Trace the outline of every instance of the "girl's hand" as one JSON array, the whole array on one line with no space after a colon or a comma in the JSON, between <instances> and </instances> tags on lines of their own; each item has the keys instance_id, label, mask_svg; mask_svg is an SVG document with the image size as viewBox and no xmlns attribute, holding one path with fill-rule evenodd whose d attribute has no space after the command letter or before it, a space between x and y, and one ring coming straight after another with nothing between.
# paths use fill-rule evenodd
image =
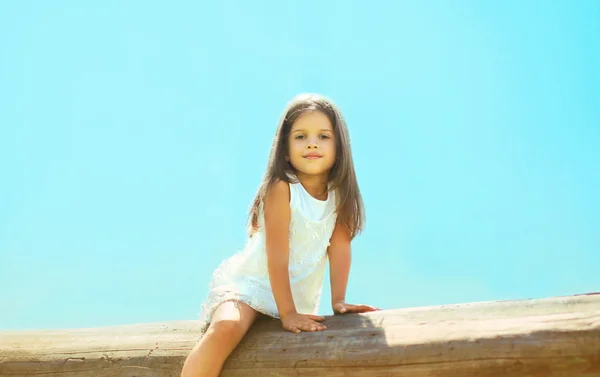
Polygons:
<instances>
[{"instance_id":1,"label":"girl's hand","mask_svg":"<svg viewBox=\"0 0 600 377\"><path fill-rule=\"evenodd\" d=\"M291 332L298 333L302 331L312 332L315 331L322 331L328 328L324 325L317 322L318 321L323 321L325 318L321 316L306 314L292 313L281 318L284 329Z\"/></svg>"},{"instance_id":2,"label":"girl's hand","mask_svg":"<svg viewBox=\"0 0 600 377\"><path fill-rule=\"evenodd\" d=\"M334 313L342 314L349 313L361 313L377 311L381 309L368 305L358 305L348 304L342 301L336 303L332 306Z\"/></svg>"}]
</instances>

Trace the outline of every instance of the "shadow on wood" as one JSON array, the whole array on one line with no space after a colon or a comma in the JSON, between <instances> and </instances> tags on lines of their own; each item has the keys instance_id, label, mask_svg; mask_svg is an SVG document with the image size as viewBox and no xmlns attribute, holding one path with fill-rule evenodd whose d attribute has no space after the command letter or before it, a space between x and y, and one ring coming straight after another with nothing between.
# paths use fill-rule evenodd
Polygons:
<instances>
[{"instance_id":1,"label":"shadow on wood","mask_svg":"<svg viewBox=\"0 0 600 377\"><path fill-rule=\"evenodd\" d=\"M294 334L282 331L280 321L267 319L256 323L226 363L221 377L286 376L363 376L510 377L517 376L554 377L600 376L600 294L529 300L490 302L390 310L359 315L329 316L325 321L329 328L324 332ZM155 377L178 376L185 358L198 338L198 321L174 321L170 322L90 329L0 332L0 376L92 377Z\"/></svg>"}]
</instances>

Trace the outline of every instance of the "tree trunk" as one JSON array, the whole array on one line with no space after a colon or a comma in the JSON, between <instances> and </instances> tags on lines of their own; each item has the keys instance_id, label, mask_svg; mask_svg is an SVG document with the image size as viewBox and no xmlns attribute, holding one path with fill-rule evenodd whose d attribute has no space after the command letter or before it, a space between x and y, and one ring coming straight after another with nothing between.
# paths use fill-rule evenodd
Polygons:
<instances>
[{"instance_id":1,"label":"tree trunk","mask_svg":"<svg viewBox=\"0 0 600 377\"><path fill-rule=\"evenodd\" d=\"M326 317L328 329L322 332L294 334L282 331L279 320L264 319L256 323L225 364L221 377L330 376L487 377L555 377L600 376L600 294L583 295L533 300L491 302L391 310L359 315L354 314ZM184 360L198 338L198 321L174 321L170 322L89 329L0 332L0 376L85 377L178 377Z\"/></svg>"}]
</instances>

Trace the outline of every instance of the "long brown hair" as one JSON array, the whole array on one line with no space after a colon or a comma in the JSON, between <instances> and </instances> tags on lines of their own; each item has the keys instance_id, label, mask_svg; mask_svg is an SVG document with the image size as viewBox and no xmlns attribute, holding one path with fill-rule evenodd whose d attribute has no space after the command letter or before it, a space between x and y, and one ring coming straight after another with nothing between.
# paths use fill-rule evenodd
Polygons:
<instances>
[{"instance_id":1,"label":"long brown hair","mask_svg":"<svg viewBox=\"0 0 600 377\"><path fill-rule=\"evenodd\" d=\"M336 160L329 173L329 181L330 189L336 191L336 203L337 221L347 227L353 239L363 229L365 219L363 203L355 172L351 150L349 135L345 121L339 109L330 99L318 94L300 94L291 100L286 107L280 119L273 142L266 171L249 213L249 234L254 233L258 228L258 210L270 186L279 180L294 184L288 173L294 173L293 167L285 160L288 150L288 138L293 124L301 115L314 111L319 111L326 115L333 126L336 138Z\"/></svg>"}]
</instances>

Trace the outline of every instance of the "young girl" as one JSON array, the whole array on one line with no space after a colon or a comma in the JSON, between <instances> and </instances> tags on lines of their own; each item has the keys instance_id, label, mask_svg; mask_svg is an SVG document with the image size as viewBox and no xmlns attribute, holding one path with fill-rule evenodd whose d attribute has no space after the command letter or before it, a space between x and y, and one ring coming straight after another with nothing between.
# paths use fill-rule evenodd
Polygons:
<instances>
[{"instance_id":1,"label":"young girl","mask_svg":"<svg viewBox=\"0 0 600 377\"><path fill-rule=\"evenodd\" d=\"M218 376L226 359L238 344L256 319L263 315L281 319L283 329L294 333L325 330L324 318L317 315L326 263L329 258L333 313L370 312L378 309L367 305L352 305L345 302L346 290L350 266L351 240L362 230L364 211L353 163L348 132L340 110L329 100L319 95L298 95L287 106L280 120L273 143L265 176L254 200L249 216L249 239L244 250L223 262L213 274L208 297L201 316L203 336L190 353L183 367L182 377L199 377Z\"/></svg>"}]
</instances>

